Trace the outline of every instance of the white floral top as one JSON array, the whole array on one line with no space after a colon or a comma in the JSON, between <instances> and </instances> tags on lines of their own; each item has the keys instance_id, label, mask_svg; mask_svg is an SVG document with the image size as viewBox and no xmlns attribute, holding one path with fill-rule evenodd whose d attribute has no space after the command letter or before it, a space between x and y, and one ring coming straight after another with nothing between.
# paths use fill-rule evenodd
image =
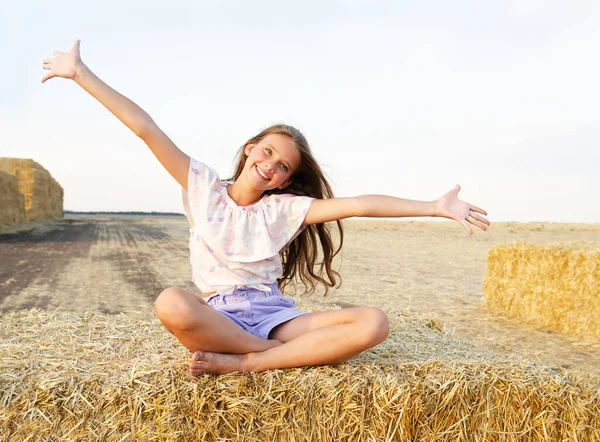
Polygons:
<instances>
[{"instance_id":1,"label":"white floral top","mask_svg":"<svg viewBox=\"0 0 600 442\"><path fill-rule=\"evenodd\" d=\"M220 179L215 171L191 157L188 178L188 192L183 188L183 203L186 216L191 226L189 243L192 279L202 292L231 293L236 287L248 286L267 291L271 289L265 285L275 283L282 275L282 263L279 254L303 229L302 223L314 198L288 194L263 196L261 200L249 206L238 206L227 193L228 182Z\"/></svg>"}]
</instances>

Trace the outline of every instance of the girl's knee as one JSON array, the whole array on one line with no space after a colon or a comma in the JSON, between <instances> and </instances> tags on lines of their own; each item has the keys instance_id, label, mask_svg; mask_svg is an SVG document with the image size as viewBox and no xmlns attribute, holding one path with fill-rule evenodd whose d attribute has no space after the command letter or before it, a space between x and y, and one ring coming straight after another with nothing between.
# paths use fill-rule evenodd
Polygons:
<instances>
[{"instance_id":1,"label":"girl's knee","mask_svg":"<svg viewBox=\"0 0 600 442\"><path fill-rule=\"evenodd\" d=\"M170 330L173 326L179 329L189 327L190 299L190 295L182 289L175 287L170 287L161 292L155 301L155 308L158 317L165 326Z\"/></svg>"},{"instance_id":2,"label":"girl's knee","mask_svg":"<svg viewBox=\"0 0 600 442\"><path fill-rule=\"evenodd\" d=\"M163 314L173 309L174 305L178 303L178 298L181 296L179 292L182 290L175 287L171 287L162 291L156 299L154 304L157 314L159 317Z\"/></svg>"},{"instance_id":3,"label":"girl's knee","mask_svg":"<svg viewBox=\"0 0 600 442\"><path fill-rule=\"evenodd\" d=\"M364 307L363 312L365 319L365 334L366 344L370 347L377 345L384 341L389 336L389 321L387 315L382 309L375 307Z\"/></svg>"}]
</instances>

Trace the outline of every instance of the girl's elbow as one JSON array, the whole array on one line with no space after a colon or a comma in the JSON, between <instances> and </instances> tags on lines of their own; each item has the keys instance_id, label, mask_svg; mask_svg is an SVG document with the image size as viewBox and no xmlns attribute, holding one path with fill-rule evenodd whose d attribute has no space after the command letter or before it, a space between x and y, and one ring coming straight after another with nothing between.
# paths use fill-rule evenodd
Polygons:
<instances>
[{"instance_id":1,"label":"girl's elbow","mask_svg":"<svg viewBox=\"0 0 600 442\"><path fill-rule=\"evenodd\" d=\"M353 201L351 213L350 217L368 217L372 216L370 208L368 203L365 198L359 197L353 198Z\"/></svg>"},{"instance_id":2,"label":"girl's elbow","mask_svg":"<svg viewBox=\"0 0 600 442\"><path fill-rule=\"evenodd\" d=\"M133 129L133 131L139 138L144 139L154 132L158 127L154 121L150 118L142 121L137 124Z\"/></svg>"}]
</instances>

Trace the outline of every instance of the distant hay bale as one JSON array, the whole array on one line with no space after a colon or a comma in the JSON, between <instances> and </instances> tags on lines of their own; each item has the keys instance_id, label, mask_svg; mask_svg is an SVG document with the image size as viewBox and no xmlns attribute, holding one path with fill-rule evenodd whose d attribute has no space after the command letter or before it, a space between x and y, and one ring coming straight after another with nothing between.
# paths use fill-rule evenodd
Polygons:
<instances>
[{"instance_id":1,"label":"distant hay bale","mask_svg":"<svg viewBox=\"0 0 600 442\"><path fill-rule=\"evenodd\" d=\"M539 246L526 243L517 243L510 245L502 245L492 248L488 255L487 270L484 282L485 303L492 308L497 309L514 318L527 321L540 327L561 332L565 334L582 338L600 339L600 250L579 250L563 245L551 245Z\"/></svg>"},{"instance_id":2,"label":"distant hay bale","mask_svg":"<svg viewBox=\"0 0 600 442\"><path fill-rule=\"evenodd\" d=\"M0 226L6 226L14 224L19 224L25 222L26 218L25 205L24 196L19 192L18 185L18 180L16 176L2 171L0 171Z\"/></svg>"},{"instance_id":3,"label":"distant hay bale","mask_svg":"<svg viewBox=\"0 0 600 442\"><path fill-rule=\"evenodd\" d=\"M131 313L114 316L90 314L79 315L30 311L5 313L0 319L0 434L9 441L59 440L296 441L320 441L381 440L414 441L447 440L508 441L600 440L600 403L597 378L576 378L572 373L534 365L515 358L511 359L465 344L429 326L429 322L390 312L391 334L385 343L345 364L271 371L251 374L205 375L193 379L187 372L189 354L151 313Z\"/></svg>"},{"instance_id":4,"label":"distant hay bale","mask_svg":"<svg viewBox=\"0 0 600 442\"><path fill-rule=\"evenodd\" d=\"M21 222L51 219L58 219L63 217L63 205L64 193L63 189L57 181L51 176L49 172L38 163L31 159L9 158L0 158L0 171L13 175L18 179L18 192L24 197L25 219ZM0 226L5 225L0 219ZM10 190L11 194L15 190Z\"/></svg>"}]
</instances>

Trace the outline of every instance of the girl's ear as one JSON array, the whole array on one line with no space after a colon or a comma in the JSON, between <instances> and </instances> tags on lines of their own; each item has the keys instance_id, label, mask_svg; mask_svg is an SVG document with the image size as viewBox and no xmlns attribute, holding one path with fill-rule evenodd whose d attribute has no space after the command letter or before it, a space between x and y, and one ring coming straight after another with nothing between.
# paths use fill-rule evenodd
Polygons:
<instances>
[{"instance_id":1,"label":"girl's ear","mask_svg":"<svg viewBox=\"0 0 600 442\"><path fill-rule=\"evenodd\" d=\"M249 156L251 151L256 145L256 143L249 143L245 146L244 151L245 155L248 156Z\"/></svg>"}]
</instances>

